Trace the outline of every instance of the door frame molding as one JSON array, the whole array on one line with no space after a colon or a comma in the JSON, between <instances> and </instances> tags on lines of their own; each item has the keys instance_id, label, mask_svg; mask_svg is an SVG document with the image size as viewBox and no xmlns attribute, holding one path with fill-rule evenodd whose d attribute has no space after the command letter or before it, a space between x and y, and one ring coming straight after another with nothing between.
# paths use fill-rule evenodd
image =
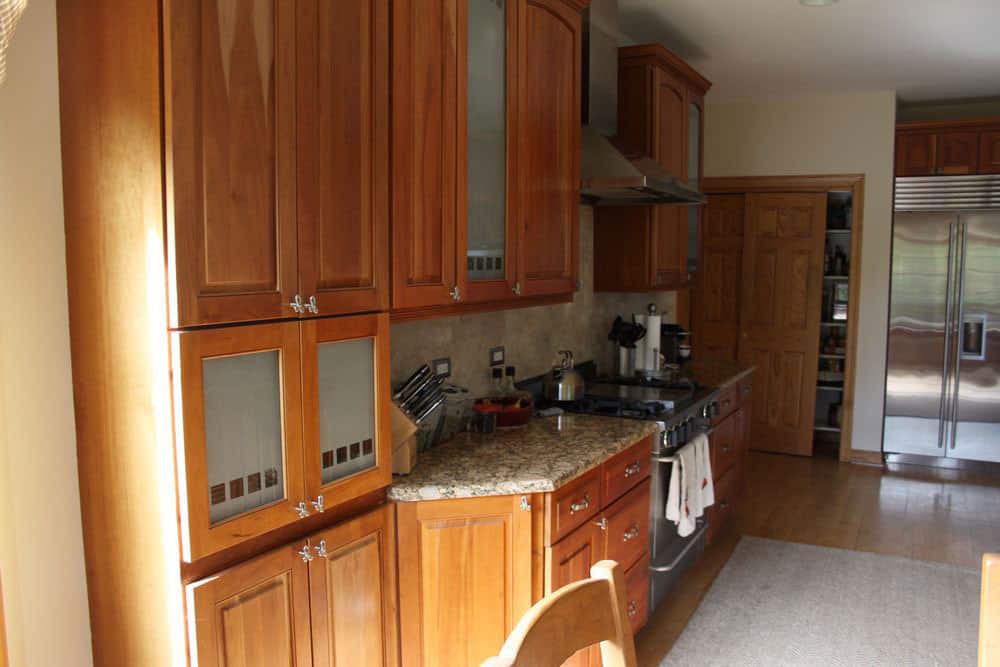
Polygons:
<instances>
[{"instance_id":1,"label":"door frame molding","mask_svg":"<svg viewBox=\"0 0 1000 667\"><path fill-rule=\"evenodd\" d=\"M813 175L740 176L730 177L704 177L702 181L702 191L707 194L796 193L827 193L833 191L850 191L852 195L851 240L851 264L849 276L849 292L846 357L844 387L842 398L843 406L838 460L871 464L872 458L868 450L853 450L852 443L854 394L857 356L857 328L860 291L862 250L865 174L820 174ZM881 459L881 447L878 454Z\"/></svg>"}]
</instances>

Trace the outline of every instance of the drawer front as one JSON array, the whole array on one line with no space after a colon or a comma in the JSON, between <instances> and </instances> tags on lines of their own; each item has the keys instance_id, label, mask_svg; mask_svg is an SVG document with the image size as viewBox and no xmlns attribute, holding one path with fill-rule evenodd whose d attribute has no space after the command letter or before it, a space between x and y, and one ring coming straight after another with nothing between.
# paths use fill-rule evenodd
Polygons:
<instances>
[{"instance_id":1,"label":"drawer front","mask_svg":"<svg viewBox=\"0 0 1000 667\"><path fill-rule=\"evenodd\" d=\"M650 476L652 444L651 437L647 437L614 457L603 466L603 497L605 505L610 503L622 496L628 491Z\"/></svg>"},{"instance_id":2,"label":"drawer front","mask_svg":"<svg viewBox=\"0 0 1000 667\"><path fill-rule=\"evenodd\" d=\"M547 496L547 520L548 528L546 545L551 545L563 538L576 528L597 515L603 504L601 494L601 469L597 468Z\"/></svg>"},{"instance_id":3,"label":"drawer front","mask_svg":"<svg viewBox=\"0 0 1000 667\"><path fill-rule=\"evenodd\" d=\"M648 620L649 602L649 558L648 553L627 570L624 576L626 592L626 612L633 634L637 634L644 626Z\"/></svg>"},{"instance_id":4,"label":"drawer front","mask_svg":"<svg viewBox=\"0 0 1000 667\"><path fill-rule=\"evenodd\" d=\"M713 479L718 481L738 463L740 455L740 444L743 427L743 412L740 408L714 427L710 440L710 449Z\"/></svg>"},{"instance_id":5,"label":"drawer front","mask_svg":"<svg viewBox=\"0 0 1000 667\"><path fill-rule=\"evenodd\" d=\"M736 410L739 404L741 396L740 384L736 383L727 387L720 392L717 400L719 407L719 414L713 418L712 423L714 425L721 423L727 417Z\"/></svg>"},{"instance_id":6,"label":"drawer front","mask_svg":"<svg viewBox=\"0 0 1000 667\"><path fill-rule=\"evenodd\" d=\"M649 533L650 487L648 479L635 488L604 512L602 525L605 533L604 538L605 542L604 557L618 562L627 569L644 555L648 555L649 545Z\"/></svg>"},{"instance_id":7,"label":"drawer front","mask_svg":"<svg viewBox=\"0 0 1000 667\"><path fill-rule=\"evenodd\" d=\"M709 526L707 532L707 542L711 543L720 532L732 519L735 513L739 480L738 471L734 469L730 471L715 484L715 504L709 508L708 514Z\"/></svg>"}]
</instances>

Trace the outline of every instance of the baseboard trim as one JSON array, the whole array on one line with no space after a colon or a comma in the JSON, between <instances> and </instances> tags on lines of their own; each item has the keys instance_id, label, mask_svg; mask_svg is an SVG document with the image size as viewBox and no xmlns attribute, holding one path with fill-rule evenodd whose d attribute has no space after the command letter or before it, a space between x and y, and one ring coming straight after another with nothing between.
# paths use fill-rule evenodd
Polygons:
<instances>
[{"instance_id":1,"label":"baseboard trim","mask_svg":"<svg viewBox=\"0 0 1000 667\"><path fill-rule=\"evenodd\" d=\"M852 448L850 451L849 460L852 464L884 467L883 453L879 451L860 450Z\"/></svg>"}]
</instances>

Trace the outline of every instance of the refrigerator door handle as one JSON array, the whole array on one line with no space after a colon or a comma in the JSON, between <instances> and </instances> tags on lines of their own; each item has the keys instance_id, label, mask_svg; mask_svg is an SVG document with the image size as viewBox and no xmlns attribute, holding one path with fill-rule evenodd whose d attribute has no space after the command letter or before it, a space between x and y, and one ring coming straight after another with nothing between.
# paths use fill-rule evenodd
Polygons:
<instances>
[{"instance_id":1,"label":"refrigerator door handle","mask_svg":"<svg viewBox=\"0 0 1000 667\"><path fill-rule=\"evenodd\" d=\"M952 312L954 307L955 276L956 248L959 223L951 223L949 227L946 290L944 333L944 364L939 409L938 436L938 449L946 448L946 439L951 431L945 426L950 416L950 406L951 364L952 356L951 347L953 324Z\"/></svg>"},{"instance_id":2,"label":"refrigerator door handle","mask_svg":"<svg viewBox=\"0 0 1000 667\"><path fill-rule=\"evenodd\" d=\"M957 315L953 320L954 330L953 335L956 340L961 336L965 314L964 310L965 292L965 263L967 247L967 225L960 221L958 230L960 238L956 271L957 285L957 302L956 307ZM957 443L958 409L959 403L961 355L961 345L957 344L953 353L952 386L951 404L949 408L950 429L949 448L954 450Z\"/></svg>"}]
</instances>

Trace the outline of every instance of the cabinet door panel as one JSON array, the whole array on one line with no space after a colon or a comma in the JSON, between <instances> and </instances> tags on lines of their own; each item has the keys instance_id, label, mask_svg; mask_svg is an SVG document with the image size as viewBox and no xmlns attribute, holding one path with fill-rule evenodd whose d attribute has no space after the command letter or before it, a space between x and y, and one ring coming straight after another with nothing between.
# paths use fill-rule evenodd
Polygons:
<instances>
[{"instance_id":1,"label":"cabinet door panel","mask_svg":"<svg viewBox=\"0 0 1000 667\"><path fill-rule=\"evenodd\" d=\"M935 172L936 164L936 136L932 133L919 133L915 134L896 134L896 176L918 176L931 175Z\"/></svg>"},{"instance_id":2,"label":"cabinet door panel","mask_svg":"<svg viewBox=\"0 0 1000 667\"><path fill-rule=\"evenodd\" d=\"M188 586L187 592L192 661L201 667L311 667L309 577L307 566L295 552L297 547L287 546L258 557Z\"/></svg>"},{"instance_id":3,"label":"cabinet door panel","mask_svg":"<svg viewBox=\"0 0 1000 667\"><path fill-rule=\"evenodd\" d=\"M651 220L651 236L649 244L651 255L651 265L653 272L649 283L655 288L666 288L684 286L690 278L687 269L688 241L688 209L692 207L673 205L661 205L655 207Z\"/></svg>"},{"instance_id":4,"label":"cabinet door panel","mask_svg":"<svg viewBox=\"0 0 1000 667\"><path fill-rule=\"evenodd\" d=\"M986 173L991 174L1000 173L1000 130L989 130L981 133L980 138L979 165L979 173Z\"/></svg>"},{"instance_id":5,"label":"cabinet door panel","mask_svg":"<svg viewBox=\"0 0 1000 667\"><path fill-rule=\"evenodd\" d=\"M957 175L976 174L978 169L979 133L971 130L971 132L944 132L937 135L936 161L937 173L944 175Z\"/></svg>"},{"instance_id":6,"label":"cabinet door panel","mask_svg":"<svg viewBox=\"0 0 1000 667\"><path fill-rule=\"evenodd\" d=\"M398 664L395 566L395 542L392 507L387 506L313 536L310 540L315 556L309 566L314 667L389 666Z\"/></svg>"},{"instance_id":7,"label":"cabinet door panel","mask_svg":"<svg viewBox=\"0 0 1000 667\"><path fill-rule=\"evenodd\" d=\"M688 140L686 120L687 114L687 96L685 84L663 70L657 70L655 75L656 87L655 101L656 109L655 146L656 150L655 159L675 177L686 180L688 176L687 155L686 145Z\"/></svg>"},{"instance_id":8,"label":"cabinet door panel","mask_svg":"<svg viewBox=\"0 0 1000 667\"><path fill-rule=\"evenodd\" d=\"M182 540L185 560L195 560L297 520L295 505L305 499L302 472L299 325L294 322L203 330L174 334L174 359L180 362L174 373L174 393L178 427L177 444L180 471Z\"/></svg>"},{"instance_id":9,"label":"cabinet door panel","mask_svg":"<svg viewBox=\"0 0 1000 667\"><path fill-rule=\"evenodd\" d=\"M296 212L295 3L171 0L165 4L165 84L170 288L172 325L181 326L275 318L293 314L288 304L297 287Z\"/></svg>"},{"instance_id":10,"label":"cabinet door panel","mask_svg":"<svg viewBox=\"0 0 1000 667\"><path fill-rule=\"evenodd\" d=\"M448 304L454 302L450 292L456 285L459 156L457 139L459 123L458 85L459 59L457 47L458 23L457 0L426 2L419 0L393 0L392 79L392 134L393 138L392 183L392 307L396 309Z\"/></svg>"},{"instance_id":11,"label":"cabinet door panel","mask_svg":"<svg viewBox=\"0 0 1000 667\"><path fill-rule=\"evenodd\" d=\"M400 569L400 609L403 664L441 667L475 665L496 654L520 617L531 606L531 511L521 509L519 495L397 504L399 560L407 566Z\"/></svg>"},{"instance_id":12,"label":"cabinet door panel","mask_svg":"<svg viewBox=\"0 0 1000 667\"><path fill-rule=\"evenodd\" d=\"M309 498L316 500L322 495L324 507L331 507L389 484L391 479L391 430L389 408L389 315L384 314L316 319L302 322L302 344L305 484Z\"/></svg>"},{"instance_id":13,"label":"cabinet door panel","mask_svg":"<svg viewBox=\"0 0 1000 667\"><path fill-rule=\"evenodd\" d=\"M310 1L295 3L298 8L298 118L298 258L302 298L316 296L321 314L335 314L387 309L388 305L388 197L389 31L388 0L368 0L346 3Z\"/></svg>"},{"instance_id":14,"label":"cabinet door panel","mask_svg":"<svg viewBox=\"0 0 1000 667\"><path fill-rule=\"evenodd\" d=\"M742 277L743 222L745 201L744 195L710 195L703 212L704 230L695 297L692 301L693 329L693 342L696 358L736 361L739 336L740 302L740 288Z\"/></svg>"},{"instance_id":15,"label":"cabinet door panel","mask_svg":"<svg viewBox=\"0 0 1000 667\"><path fill-rule=\"evenodd\" d=\"M581 16L559 0L518 0L522 9L520 25L518 117L519 121L518 183L519 187L520 255L519 278L523 294L548 294L574 291L577 274L579 187Z\"/></svg>"},{"instance_id":16,"label":"cabinet door panel","mask_svg":"<svg viewBox=\"0 0 1000 667\"><path fill-rule=\"evenodd\" d=\"M546 580L545 593L549 594L568 584L589 578L591 567L603 558L600 531L592 521L578 528L553 546L546 548ZM564 663L562 667L578 667L599 666L601 661L598 647L589 647L579 651Z\"/></svg>"}]
</instances>

